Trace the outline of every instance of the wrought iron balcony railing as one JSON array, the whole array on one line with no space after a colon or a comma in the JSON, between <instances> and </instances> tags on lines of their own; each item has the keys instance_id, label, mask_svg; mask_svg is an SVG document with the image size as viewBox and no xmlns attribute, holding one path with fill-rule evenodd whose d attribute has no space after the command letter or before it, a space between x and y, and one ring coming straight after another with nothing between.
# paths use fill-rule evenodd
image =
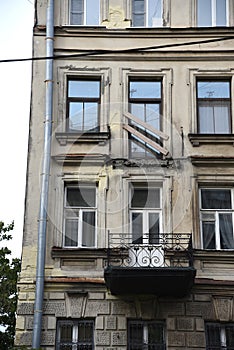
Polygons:
<instances>
[{"instance_id":1,"label":"wrought iron balcony railing","mask_svg":"<svg viewBox=\"0 0 234 350\"><path fill-rule=\"evenodd\" d=\"M191 233L176 233L144 234L140 237L134 239L134 234L116 233L109 233L108 252L108 266L123 267L155 267L153 268L162 267L193 267L193 254Z\"/></svg>"}]
</instances>

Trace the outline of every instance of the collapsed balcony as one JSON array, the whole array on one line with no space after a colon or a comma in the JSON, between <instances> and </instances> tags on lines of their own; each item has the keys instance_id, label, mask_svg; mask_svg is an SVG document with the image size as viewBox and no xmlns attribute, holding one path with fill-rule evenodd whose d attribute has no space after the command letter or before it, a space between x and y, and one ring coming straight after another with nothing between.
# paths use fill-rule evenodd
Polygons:
<instances>
[{"instance_id":1,"label":"collapsed balcony","mask_svg":"<svg viewBox=\"0 0 234 350\"><path fill-rule=\"evenodd\" d=\"M109 233L109 239L107 259L107 266L104 272L104 276L107 287L113 295L136 294L152 294L160 296L174 296L181 297L187 295L190 291L194 283L196 271L193 265L193 254L191 234L187 233L170 233L144 234L136 240L132 241L132 235L120 233Z\"/></svg>"}]
</instances>

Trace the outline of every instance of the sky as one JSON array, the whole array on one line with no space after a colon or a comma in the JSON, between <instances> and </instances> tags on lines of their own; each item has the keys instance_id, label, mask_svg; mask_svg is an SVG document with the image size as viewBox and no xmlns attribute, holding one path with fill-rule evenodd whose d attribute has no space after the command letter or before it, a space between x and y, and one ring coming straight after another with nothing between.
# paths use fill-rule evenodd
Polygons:
<instances>
[{"instance_id":1,"label":"sky","mask_svg":"<svg viewBox=\"0 0 234 350\"><path fill-rule=\"evenodd\" d=\"M15 221L15 227L13 233L13 240L7 245L12 251L12 257L21 257L22 238L23 230L24 206L26 170L28 139L30 104L31 74L31 62L0 63L0 165L0 220L7 224ZM33 0L0 0L0 60L18 58L27 58L32 56L32 34L34 15L34 9Z\"/></svg>"}]
</instances>

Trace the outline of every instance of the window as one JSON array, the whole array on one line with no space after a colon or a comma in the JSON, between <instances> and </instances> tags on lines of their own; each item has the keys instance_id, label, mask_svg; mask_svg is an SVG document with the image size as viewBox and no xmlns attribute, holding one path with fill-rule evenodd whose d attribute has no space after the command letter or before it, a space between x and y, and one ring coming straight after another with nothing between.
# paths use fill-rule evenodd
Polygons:
<instances>
[{"instance_id":1,"label":"window","mask_svg":"<svg viewBox=\"0 0 234 350\"><path fill-rule=\"evenodd\" d=\"M166 350L165 333L165 327L164 322L154 321L132 320L128 322L128 350L142 350L140 349L149 350Z\"/></svg>"},{"instance_id":2,"label":"window","mask_svg":"<svg viewBox=\"0 0 234 350\"><path fill-rule=\"evenodd\" d=\"M223 26L227 26L228 24L228 0L197 0L197 25L200 27Z\"/></svg>"},{"instance_id":3,"label":"window","mask_svg":"<svg viewBox=\"0 0 234 350\"><path fill-rule=\"evenodd\" d=\"M64 241L63 243L64 247L94 247L96 244L96 186L92 184L81 184L79 185L70 185L66 186L65 191L64 219Z\"/></svg>"},{"instance_id":4,"label":"window","mask_svg":"<svg viewBox=\"0 0 234 350\"><path fill-rule=\"evenodd\" d=\"M204 249L234 249L233 228L233 190L226 188L201 188L200 191L200 209L201 227L203 246Z\"/></svg>"},{"instance_id":5,"label":"window","mask_svg":"<svg viewBox=\"0 0 234 350\"><path fill-rule=\"evenodd\" d=\"M129 82L128 101L129 99L129 112L136 117L142 121L150 125L159 131L161 128L161 80L148 80L133 78L131 78ZM155 157L155 151L147 144L135 136L131 134L130 149L130 156L137 158L150 158ZM143 128L132 122L132 126L138 131L139 131L154 141L155 137ZM160 142L157 138L155 142Z\"/></svg>"},{"instance_id":6,"label":"window","mask_svg":"<svg viewBox=\"0 0 234 350\"><path fill-rule=\"evenodd\" d=\"M133 184L131 188L131 202L130 209L131 223L132 239L132 243L137 244L155 244L159 243L159 234L161 231L161 215L162 217L161 208L161 188L151 185L148 186L143 184Z\"/></svg>"},{"instance_id":7,"label":"window","mask_svg":"<svg viewBox=\"0 0 234 350\"><path fill-rule=\"evenodd\" d=\"M230 87L230 81L226 81L199 80L197 83L197 102L198 124L198 133L222 134L226 134L231 133L231 110Z\"/></svg>"},{"instance_id":8,"label":"window","mask_svg":"<svg viewBox=\"0 0 234 350\"><path fill-rule=\"evenodd\" d=\"M207 343L206 349L209 350L233 350L234 348L234 324L232 323L223 324L221 323L207 323L206 326L206 345Z\"/></svg>"},{"instance_id":9,"label":"window","mask_svg":"<svg viewBox=\"0 0 234 350\"><path fill-rule=\"evenodd\" d=\"M100 23L100 0L70 0L70 24L73 25L99 25Z\"/></svg>"},{"instance_id":10,"label":"window","mask_svg":"<svg viewBox=\"0 0 234 350\"><path fill-rule=\"evenodd\" d=\"M59 320L57 326L56 350L84 350L82 349L90 350L94 350L94 342L93 338L94 328L94 322L91 320Z\"/></svg>"},{"instance_id":11,"label":"window","mask_svg":"<svg viewBox=\"0 0 234 350\"><path fill-rule=\"evenodd\" d=\"M135 27L161 27L163 24L162 18L163 8L162 0L132 0L132 26Z\"/></svg>"},{"instance_id":12,"label":"window","mask_svg":"<svg viewBox=\"0 0 234 350\"><path fill-rule=\"evenodd\" d=\"M100 123L99 121L100 107L100 79L68 79L67 98L67 132L98 132Z\"/></svg>"}]
</instances>

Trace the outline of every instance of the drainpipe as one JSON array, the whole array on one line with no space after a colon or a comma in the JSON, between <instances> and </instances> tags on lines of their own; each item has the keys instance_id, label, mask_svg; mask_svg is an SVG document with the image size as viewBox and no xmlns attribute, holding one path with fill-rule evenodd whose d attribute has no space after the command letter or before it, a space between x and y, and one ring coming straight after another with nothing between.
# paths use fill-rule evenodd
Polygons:
<instances>
[{"instance_id":1,"label":"drainpipe","mask_svg":"<svg viewBox=\"0 0 234 350\"><path fill-rule=\"evenodd\" d=\"M45 105L44 138L44 143L42 167L41 182L41 190L40 205L38 225L38 247L37 256L36 279L36 286L34 310L33 336L32 343L32 349L39 349L41 340L42 317L43 311L44 281L45 258L46 248L46 233L47 219L48 197L50 170L51 144L52 118L53 92L53 60L49 58L46 62L46 77L45 82L46 86ZM46 56L49 57L53 56L54 40L54 0L48 0L47 5L46 36Z\"/></svg>"}]
</instances>

